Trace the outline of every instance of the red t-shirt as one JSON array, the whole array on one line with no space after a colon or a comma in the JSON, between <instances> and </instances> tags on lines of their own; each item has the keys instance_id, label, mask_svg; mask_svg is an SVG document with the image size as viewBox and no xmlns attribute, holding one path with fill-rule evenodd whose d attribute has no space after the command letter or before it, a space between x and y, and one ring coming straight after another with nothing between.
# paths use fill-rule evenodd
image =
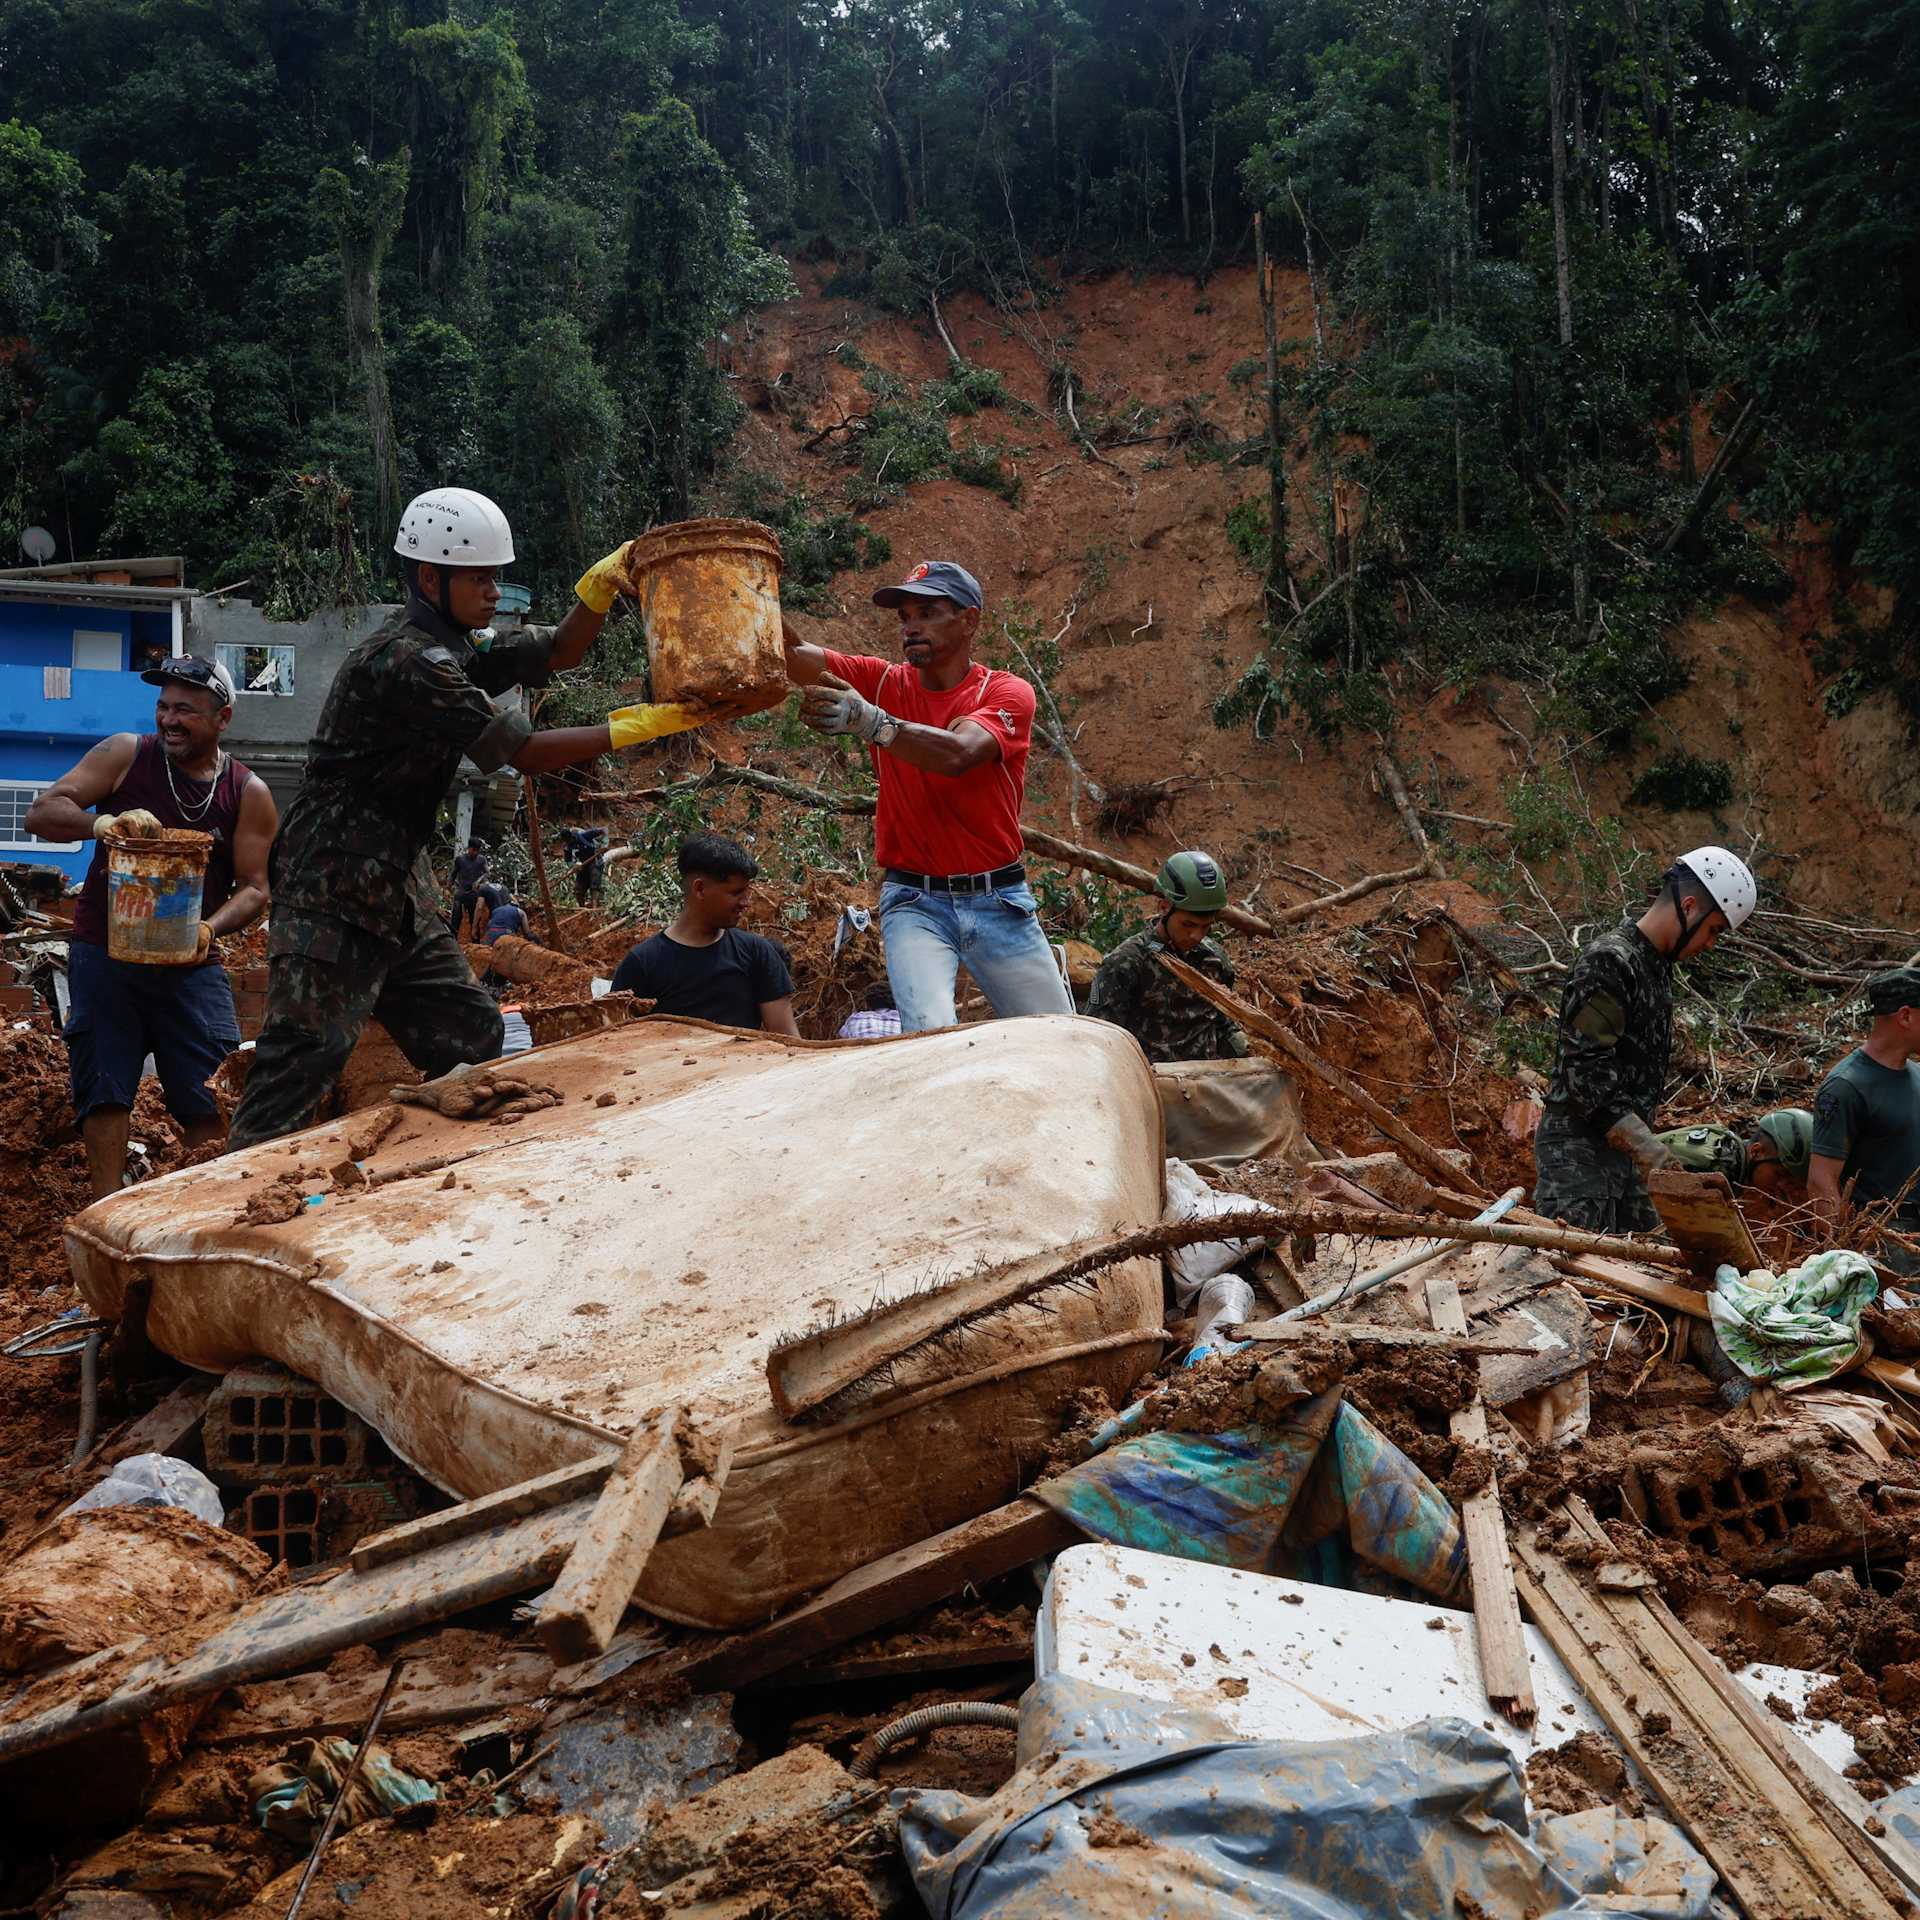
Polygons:
<instances>
[{"instance_id":1,"label":"red t-shirt","mask_svg":"<svg viewBox=\"0 0 1920 1920\"><path fill-rule=\"evenodd\" d=\"M1024 853L1019 824L1036 701L1033 689L1023 678L976 663L958 686L948 692L927 690L915 669L869 656L850 656L826 649L828 669L894 718L946 730L960 720L971 720L986 728L1001 745L1000 757L957 777L926 772L881 749L872 753L879 781L875 853L882 866L943 877L991 872L1019 861Z\"/></svg>"}]
</instances>

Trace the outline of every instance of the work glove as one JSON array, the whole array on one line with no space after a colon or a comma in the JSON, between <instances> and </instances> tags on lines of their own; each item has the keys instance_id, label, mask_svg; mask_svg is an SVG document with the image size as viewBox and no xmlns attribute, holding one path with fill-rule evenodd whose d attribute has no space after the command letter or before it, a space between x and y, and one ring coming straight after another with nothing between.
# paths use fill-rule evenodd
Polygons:
<instances>
[{"instance_id":1,"label":"work glove","mask_svg":"<svg viewBox=\"0 0 1920 1920\"><path fill-rule=\"evenodd\" d=\"M1677 1158L1637 1113L1628 1112L1610 1128L1605 1137L1608 1144L1629 1156L1644 1175L1680 1165Z\"/></svg>"},{"instance_id":2,"label":"work glove","mask_svg":"<svg viewBox=\"0 0 1920 1920\"><path fill-rule=\"evenodd\" d=\"M619 749L699 727L706 716L694 707L678 703L636 705L612 711L608 716L612 747Z\"/></svg>"},{"instance_id":3,"label":"work glove","mask_svg":"<svg viewBox=\"0 0 1920 1920\"><path fill-rule=\"evenodd\" d=\"M576 597L596 614L605 616L619 595L632 592L632 583L627 568L627 560L632 543L628 542L593 564L580 578L575 587Z\"/></svg>"},{"instance_id":4,"label":"work glove","mask_svg":"<svg viewBox=\"0 0 1920 1920\"><path fill-rule=\"evenodd\" d=\"M98 840L112 833L122 838L144 839L160 837L164 830L162 824L155 815L146 809L134 808L120 815L104 814L96 816L92 835Z\"/></svg>"},{"instance_id":5,"label":"work glove","mask_svg":"<svg viewBox=\"0 0 1920 1920\"><path fill-rule=\"evenodd\" d=\"M1229 1054L1236 1058L1248 1058L1250 1047L1247 1035L1237 1027L1230 1031L1227 1041Z\"/></svg>"},{"instance_id":6,"label":"work glove","mask_svg":"<svg viewBox=\"0 0 1920 1920\"><path fill-rule=\"evenodd\" d=\"M828 735L854 735L881 747L892 742L900 723L832 674L826 674L820 682L805 689L800 717L808 727Z\"/></svg>"},{"instance_id":7,"label":"work glove","mask_svg":"<svg viewBox=\"0 0 1920 1920\"><path fill-rule=\"evenodd\" d=\"M521 1077L497 1062L485 1066L465 1062L436 1079L414 1085L392 1087L389 1094L396 1101L427 1106L450 1118L510 1117L560 1104L562 1097L556 1088Z\"/></svg>"}]
</instances>

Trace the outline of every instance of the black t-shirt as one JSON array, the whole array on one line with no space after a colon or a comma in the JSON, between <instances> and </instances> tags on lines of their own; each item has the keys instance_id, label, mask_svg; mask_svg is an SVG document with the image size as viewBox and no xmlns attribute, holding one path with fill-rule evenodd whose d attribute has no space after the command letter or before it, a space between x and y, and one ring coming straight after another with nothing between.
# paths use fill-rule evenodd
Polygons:
<instances>
[{"instance_id":1,"label":"black t-shirt","mask_svg":"<svg viewBox=\"0 0 1920 1920\"><path fill-rule=\"evenodd\" d=\"M793 983L786 955L776 943L756 933L729 928L711 946L690 947L669 939L664 930L628 951L613 976L612 990L656 999L656 1012L697 1018L728 1026L761 1029L761 1004L790 996Z\"/></svg>"}]
</instances>

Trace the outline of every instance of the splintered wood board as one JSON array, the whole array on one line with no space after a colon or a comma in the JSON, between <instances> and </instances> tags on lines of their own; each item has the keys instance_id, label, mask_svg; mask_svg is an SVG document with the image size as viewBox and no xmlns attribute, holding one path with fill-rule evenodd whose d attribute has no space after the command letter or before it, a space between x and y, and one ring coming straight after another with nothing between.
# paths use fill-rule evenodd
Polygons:
<instances>
[{"instance_id":1,"label":"splintered wood board","mask_svg":"<svg viewBox=\"0 0 1920 1920\"><path fill-rule=\"evenodd\" d=\"M1742 1274L1765 1264L1724 1175L1666 1169L1648 1176L1648 1191L1674 1245L1687 1254L1695 1274L1710 1283L1719 1264L1733 1264Z\"/></svg>"},{"instance_id":2,"label":"splintered wood board","mask_svg":"<svg viewBox=\"0 0 1920 1920\"><path fill-rule=\"evenodd\" d=\"M1730 1887L1749 1920L1889 1920L1912 1909L1906 1895L1858 1834L1805 1784L1760 1716L1714 1659L1657 1601L1641 1593L1593 1591L1542 1545L1537 1527L1518 1532L1512 1544L1523 1605L1604 1722L1674 1818ZM1582 1505L1566 1506L1580 1533L1603 1538Z\"/></svg>"}]
</instances>

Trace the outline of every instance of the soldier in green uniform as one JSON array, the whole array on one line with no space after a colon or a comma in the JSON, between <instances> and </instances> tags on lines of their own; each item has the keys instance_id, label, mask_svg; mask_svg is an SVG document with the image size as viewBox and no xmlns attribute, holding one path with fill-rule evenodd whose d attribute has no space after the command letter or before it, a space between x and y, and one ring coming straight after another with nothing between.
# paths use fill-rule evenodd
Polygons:
<instances>
[{"instance_id":1,"label":"soldier in green uniform","mask_svg":"<svg viewBox=\"0 0 1920 1920\"><path fill-rule=\"evenodd\" d=\"M1722 932L1743 923L1756 904L1756 886L1747 865L1722 847L1703 847L1688 853L1667 872L1661 893L1639 918L1599 937L1577 959L1563 991L1552 1080L1534 1144L1537 1174L1534 1210L1583 1230L1602 1233L1656 1232L1662 1224L1646 1190L1645 1174L1677 1162L1652 1129L1668 1078L1672 1019L1672 969L1711 950Z\"/></svg>"},{"instance_id":2,"label":"soldier in green uniform","mask_svg":"<svg viewBox=\"0 0 1920 1920\"><path fill-rule=\"evenodd\" d=\"M464 756L486 774L508 765L535 774L701 723L698 711L677 705L616 709L602 725L535 731L518 702L499 698L578 664L626 582L624 547L589 569L576 588L577 602L558 628L530 628L501 643L486 630L499 599L498 570L514 558L511 529L496 503L467 489L443 488L412 501L395 540L411 593L402 611L351 652L335 678L309 749L303 783L280 828L272 855L268 1006L247 1084L230 1132L231 1148L243 1148L311 1125L369 1017L378 1017L407 1058L429 1078L500 1055L504 1022L445 924L427 854L441 803Z\"/></svg>"},{"instance_id":3,"label":"soldier in green uniform","mask_svg":"<svg viewBox=\"0 0 1920 1920\"><path fill-rule=\"evenodd\" d=\"M1747 1134L1723 1124L1705 1123L1663 1131L1658 1137L1681 1167L1688 1170L1721 1172L1735 1188L1755 1187L1787 1202L1804 1202L1814 1122L1808 1109L1786 1108L1762 1115Z\"/></svg>"},{"instance_id":4,"label":"soldier in green uniform","mask_svg":"<svg viewBox=\"0 0 1920 1920\"><path fill-rule=\"evenodd\" d=\"M1169 905L1159 921L1113 949L1098 969L1088 1001L1087 1014L1122 1026L1137 1038L1151 1062L1166 1063L1244 1056L1248 1051L1247 1037L1229 1019L1160 965L1156 956L1169 951L1226 988L1235 985L1235 969L1222 950L1205 937L1228 902L1224 875L1217 862L1204 852L1184 851L1171 855L1159 872L1155 890Z\"/></svg>"}]
</instances>

